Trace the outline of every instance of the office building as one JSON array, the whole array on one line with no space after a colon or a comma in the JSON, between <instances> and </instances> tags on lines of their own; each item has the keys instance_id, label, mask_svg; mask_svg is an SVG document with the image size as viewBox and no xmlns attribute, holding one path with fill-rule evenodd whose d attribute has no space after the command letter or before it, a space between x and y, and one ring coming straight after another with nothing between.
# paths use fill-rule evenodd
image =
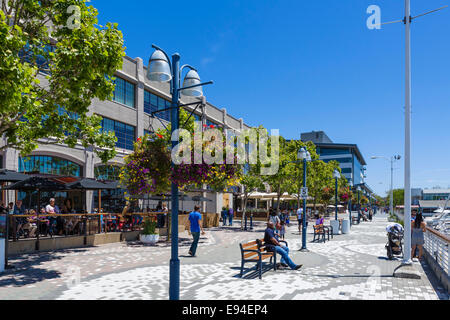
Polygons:
<instances>
[{"instance_id":1,"label":"office building","mask_svg":"<svg viewBox=\"0 0 450 320\"><path fill-rule=\"evenodd\" d=\"M102 117L102 130L115 132L117 139L116 147L117 156L104 165L91 149L86 149L78 144L74 149L61 145L47 145L42 144L26 158L20 157L18 151L11 148L0 152L0 167L21 172L36 172L111 180L118 180L120 166L124 164L123 157L133 152L133 144L137 138L145 134L165 127L170 121L170 111L165 111L152 116L152 112L169 108L171 99L169 83L159 83L148 80L146 76L148 70L141 58L133 59L125 56L122 68L116 72L115 89L112 99L105 101L93 100L89 110L89 114L95 114ZM239 132L250 127L241 119L228 114L225 108L219 108L207 101L205 105L196 109L195 119L207 125L212 125L229 129ZM206 212L220 212L222 205L232 205L232 194L221 194L212 192L202 193L213 201L207 203ZM102 199L102 205L105 209L119 207L123 208L123 190L104 192ZM76 203L86 202L88 211L98 206L97 192L86 192L85 195L72 194ZM31 196L20 193L18 198L23 198L25 206L32 202ZM201 100L182 96L182 105ZM68 197L67 193L57 193L53 195L60 198ZM192 105L184 107L190 113L196 106ZM190 210L189 206L184 206L185 210ZM41 79L45 83L45 77ZM15 198L10 195L9 199Z\"/></svg>"}]
</instances>

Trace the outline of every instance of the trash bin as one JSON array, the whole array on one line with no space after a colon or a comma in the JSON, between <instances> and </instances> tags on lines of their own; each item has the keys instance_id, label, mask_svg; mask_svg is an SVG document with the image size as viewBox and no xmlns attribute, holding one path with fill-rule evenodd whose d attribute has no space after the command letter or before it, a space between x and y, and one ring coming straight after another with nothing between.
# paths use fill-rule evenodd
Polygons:
<instances>
[{"instance_id":1,"label":"trash bin","mask_svg":"<svg viewBox=\"0 0 450 320\"><path fill-rule=\"evenodd\" d=\"M331 219L330 224L333 229L333 235L338 235L340 234L340 230L339 229L340 225L339 220L332 220Z\"/></svg>"},{"instance_id":2,"label":"trash bin","mask_svg":"<svg viewBox=\"0 0 450 320\"><path fill-rule=\"evenodd\" d=\"M349 220L343 220L342 223L342 234L348 234L350 231L350 224Z\"/></svg>"}]
</instances>

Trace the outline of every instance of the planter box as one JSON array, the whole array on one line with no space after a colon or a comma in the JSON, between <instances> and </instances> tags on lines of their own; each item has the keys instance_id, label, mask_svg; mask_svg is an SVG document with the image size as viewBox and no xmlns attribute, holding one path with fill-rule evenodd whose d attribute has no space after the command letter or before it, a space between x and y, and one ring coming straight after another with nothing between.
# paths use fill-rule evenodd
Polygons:
<instances>
[{"instance_id":1,"label":"planter box","mask_svg":"<svg viewBox=\"0 0 450 320\"><path fill-rule=\"evenodd\" d=\"M156 244L159 240L159 234L146 235L140 234L139 237L140 241L145 244L152 244L152 245Z\"/></svg>"}]
</instances>

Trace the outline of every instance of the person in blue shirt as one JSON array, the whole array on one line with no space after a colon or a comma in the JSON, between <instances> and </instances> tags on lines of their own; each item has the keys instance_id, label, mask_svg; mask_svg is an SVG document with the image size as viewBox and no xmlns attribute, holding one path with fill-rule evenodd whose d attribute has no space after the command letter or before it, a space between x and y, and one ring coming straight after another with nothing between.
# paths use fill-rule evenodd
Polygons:
<instances>
[{"instance_id":1,"label":"person in blue shirt","mask_svg":"<svg viewBox=\"0 0 450 320\"><path fill-rule=\"evenodd\" d=\"M278 237L274 231L275 227L272 221L267 222L267 228L264 235L264 240L267 250L268 251L277 253L281 255L280 265L284 267L289 267L293 270L299 270L303 265L297 265L290 259L289 254L289 248L283 245L278 241Z\"/></svg>"},{"instance_id":2,"label":"person in blue shirt","mask_svg":"<svg viewBox=\"0 0 450 320\"><path fill-rule=\"evenodd\" d=\"M188 229L189 234L192 234L193 238L193 243L192 243L190 248L189 253L191 256L195 256L200 236L200 231L203 236L205 233L202 226L200 222L202 218L200 211L199 213L200 207L195 205L194 210L194 211L190 213L188 218L189 226L189 231Z\"/></svg>"},{"instance_id":3,"label":"person in blue shirt","mask_svg":"<svg viewBox=\"0 0 450 320\"><path fill-rule=\"evenodd\" d=\"M223 222L223 226L226 226L227 224L228 209L225 207L223 207L221 213L222 218Z\"/></svg>"},{"instance_id":4,"label":"person in blue shirt","mask_svg":"<svg viewBox=\"0 0 450 320\"><path fill-rule=\"evenodd\" d=\"M233 222L234 211L233 208L229 208L228 211L229 225L232 226Z\"/></svg>"}]
</instances>

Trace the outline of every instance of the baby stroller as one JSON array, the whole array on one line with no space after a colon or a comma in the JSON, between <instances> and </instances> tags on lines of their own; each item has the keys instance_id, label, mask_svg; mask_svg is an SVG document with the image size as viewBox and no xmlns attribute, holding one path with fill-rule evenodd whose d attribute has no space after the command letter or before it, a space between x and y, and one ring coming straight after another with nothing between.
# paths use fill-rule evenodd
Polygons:
<instances>
[{"instance_id":1,"label":"baby stroller","mask_svg":"<svg viewBox=\"0 0 450 320\"><path fill-rule=\"evenodd\" d=\"M404 234L404 230L402 226L397 223L395 223L390 225L386 228L388 237L388 241L385 247L387 251L387 256L389 260L391 260L396 256L400 256L400 254L403 259L403 253L402 242Z\"/></svg>"}]
</instances>

